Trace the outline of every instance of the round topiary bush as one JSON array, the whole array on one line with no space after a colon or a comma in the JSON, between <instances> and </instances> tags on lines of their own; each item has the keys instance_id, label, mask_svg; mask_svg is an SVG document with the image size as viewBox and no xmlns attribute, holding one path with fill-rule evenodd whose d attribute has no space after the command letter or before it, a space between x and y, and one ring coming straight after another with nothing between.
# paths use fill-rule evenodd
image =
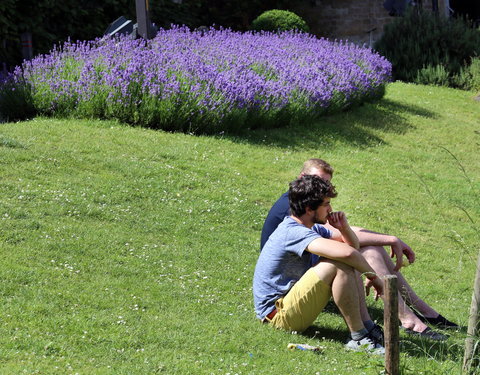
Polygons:
<instances>
[{"instance_id":1,"label":"round topiary bush","mask_svg":"<svg viewBox=\"0 0 480 375\"><path fill-rule=\"evenodd\" d=\"M286 31L293 30L307 32L310 30L306 22L300 17L294 13L289 11L283 10L273 9L263 13L255 19L252 23L252 29L256 31L270 31L274 32L279 31Z\"/></svg>"}]
</instances>

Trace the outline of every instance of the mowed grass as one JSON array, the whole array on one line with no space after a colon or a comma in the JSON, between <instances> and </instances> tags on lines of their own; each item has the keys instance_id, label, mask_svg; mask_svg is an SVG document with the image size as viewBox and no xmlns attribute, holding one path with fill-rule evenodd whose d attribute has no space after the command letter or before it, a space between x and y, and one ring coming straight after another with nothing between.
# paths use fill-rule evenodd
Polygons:
<instances>
[{"instance_id":1,"label":"mowed grass","mask_svg":"<svg viewBox=\"0 0 480 375\"><path fill-rule=\"evenodd\" d=\"M311 330L301 336L274 330L254 319L250 282L258 254L260 229L270 206L297 175L302 162L311 157L323 157L335 167L334 182L340 195L333 202L335 209L346 211L351 224L398 235L417 252L417 263L403 271L419 295L448 318L467 326L479 240L480 105L469 92L396 83L390 85L384 100L324 118L313 126L253 132L243 136L196 136L133 128L112 122L42 119L0 125L0 248L2 260L0 264L0 374L377 374L383 370L383 359L344 351L343 344L348 334L344 322L332 306L322 313ZM401 368L404 374L460 374L465 330L452 333L448 342L434 345L402 336ZM323 354L287 350L289 341L324 346ZM381 320L383 303L368 299L374 318Z\"/></svg>"}]
</instances>

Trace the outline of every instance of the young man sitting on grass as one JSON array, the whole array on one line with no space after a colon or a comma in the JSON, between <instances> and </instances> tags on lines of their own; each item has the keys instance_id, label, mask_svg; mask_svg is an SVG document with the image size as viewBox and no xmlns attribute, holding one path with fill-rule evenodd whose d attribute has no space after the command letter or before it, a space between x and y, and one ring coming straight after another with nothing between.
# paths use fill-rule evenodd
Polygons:
<instances>
[{"instance_id":1,"label":"young man sitting on grass","mask_svg":"<svg viewBox=\"0 0 480 375\"><path fill-rule=\"evenodd\" d=\"M383 292L383 284L358 250L359 246L358 239L350 227L344 212L332 212L330 200L337 195L333 185L317 176L306 175L290 183L289 196L291 216L287 216L268 239L259 256L254 273L253 288L255 310L258 318L274 327L290 331L305 331L314 321L332 296L350 331L351 338L346 345L348 349L359 351L363 350L377 354L384 354L384 349L377 337L368 332L363 323L360 311L356 270L366 277L365 285L367 292L373 286L377 299ZM319 224L325 224L327 221L342 234L344 243L328 239L328 233ZM312 266L312 254L321 257L316 264Z\"/></svg>"},{"instance_id":2,"label":"young man sitting on grass","mask_svg":"<svg viewBox=\"0 0 480 375\"><path fill-rule=\"evenodd\" d=\"M415 254L411 248L397 237L369 231L359 227L352 227L360 242L360 251L378 275L382 276L392 274L397 276L399 289L399 318L406 333L433 340L441 341L447 339L447 336L431 330L425 323L444 329L448 328L459 329L457 325L445 318L417 296L399 270L402 264L403 253L407 256L410 263L414 262ZM280 197L270 210L263 226L261 240L262 249L270 235L282 221L284 217L289 215L288 191ZM332 179L333 169L328 163L321 159L309 159L304 164L300 176L307 175L316 175L328 181ZM341 233L328 223L324 229L331 232L332 239L341 239ZM383 246L391 246L391 257L396 256L396 264L392 262ZM368 322L367 312L363 310L364 319Z\"/></svg>"}]
</instances>

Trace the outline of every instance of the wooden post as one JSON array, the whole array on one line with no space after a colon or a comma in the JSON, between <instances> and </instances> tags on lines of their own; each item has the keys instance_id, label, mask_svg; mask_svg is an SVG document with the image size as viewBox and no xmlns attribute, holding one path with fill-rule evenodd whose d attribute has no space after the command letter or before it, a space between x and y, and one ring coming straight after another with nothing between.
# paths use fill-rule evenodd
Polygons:
<instances>
[{"instance_id":1,"label":"wooden post","mask_svg":"<svg viewBox=\"0 0 480 375\"><path fill-rule=\"evenodd\" d=\"M23 59L27 60L31 60L33 57L32 35L32 34L28 32L25 32L20 35L22 47L22 55Z\"/></svg>"},{"instance_id":2,"label":"wooden post","mask_svg":"<svg viewBox=\"0 0 480 375\"><path fill-rule=\"evenodd\" d=\"M138 34L145 39L152 39L152 26L150 21L149 12L149 5L148 0L136 0L136 10L138 30Z\"/></svg>"},{"instance_id":3,"label":"wooden post","mask_svg":"<svg viewBox=\"0 0 480 375\"><path fill-rule=\"evenodd\" d=\"M472 300L469 319L466 342L465 343L465 352L464 356L463 369L465 373L472 374L477 370L480 365L480 351L478 347L480 344L480 270L480 253L479 253L477 262L476 275L474 283L474 290L472 296Z\"/></svg>"},{"instance_id":4,"label":"wooden post","mask_svg":"<svg viewBox=\"0 0 480 375\"><path fill-rule=\"evenodd\" d=\"M393 275L387 275L384 279L384 327L385 349L385 373L388 375L399 375L399 331L398 308L398 296L397 277Z\"/></svg>"}]
</instances>

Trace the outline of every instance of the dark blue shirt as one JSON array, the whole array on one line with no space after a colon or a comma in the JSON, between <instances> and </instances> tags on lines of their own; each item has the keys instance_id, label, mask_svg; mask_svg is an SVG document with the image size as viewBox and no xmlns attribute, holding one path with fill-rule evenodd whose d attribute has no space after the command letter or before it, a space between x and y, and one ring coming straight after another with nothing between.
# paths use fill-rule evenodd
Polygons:
<instances>
[{"instance_id":1,"label":"dark blue shirt","mask_svg":"<svg viewBox=\"0 0 480 375\"><path fill-rule=\"evenodd\" d=\"M262 249L270 236L274 232L278 226L284 219L285 217L290 215L289 203L288 192L286 192L277 200L270 210L266 218L262 229L261 238L261 245L260 249Z\"/></svg>"}]
</instances>

